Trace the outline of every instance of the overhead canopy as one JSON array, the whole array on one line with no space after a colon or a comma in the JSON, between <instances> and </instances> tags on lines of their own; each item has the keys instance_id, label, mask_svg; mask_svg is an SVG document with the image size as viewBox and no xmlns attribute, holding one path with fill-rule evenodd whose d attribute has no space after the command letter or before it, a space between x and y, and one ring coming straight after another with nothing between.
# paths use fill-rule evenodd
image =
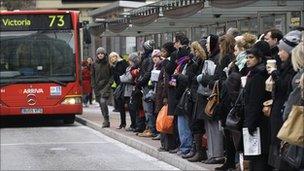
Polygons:
<instances>
[{"instance_id":1,"label":"overhead canopy","mask_svg":"<svg viewBox=\"0 0 304 171\"><path fill-rule=\"evenodd\" d=\"M280 13L292 10L297 11L301 11L303 8L303 2L300 0L286 1L285 5L280 4L278 1L270 0L224 0L211 0L207 1L201 0L164 0L131 10L120 15L127 19L123 26L116 24L117 27L123 27L120 29L113 29L114 26L108 27L112 24L107 24L107 29L103 31L102 36L140 36L158 33L172 32L179 31L183 31L191 27L201 27L229 21L257 17L258 12L265 12ZM118 30L113 32L112 30Z\"/></svg>"}]
</instances>

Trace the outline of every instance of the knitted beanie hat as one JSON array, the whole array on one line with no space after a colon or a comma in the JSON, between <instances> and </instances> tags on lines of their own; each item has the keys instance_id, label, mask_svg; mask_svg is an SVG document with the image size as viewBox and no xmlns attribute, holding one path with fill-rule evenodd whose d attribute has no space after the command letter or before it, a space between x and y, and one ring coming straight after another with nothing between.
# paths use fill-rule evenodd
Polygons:
<instances>
[{"instance_id":1,"label":"knitted beanie hat","mask_svg":"<svg viewBox=\"0 0 304 171\"><path fill-rule=\"evenodd\" d=\"M160 50L158 49L154 49L152 53L151 57L160 57Z\"/></svg>"},{"instance_id":2,"label":"knitted beanie hat","mask_svg":"<svg viewBox=\"0 0 304 171\"><path fill-rule=\"evenodd\" d=\"M300 42L301 38L301 32L297 30L293 30L295 31L292 31L286 34L279 42L278 47L279 49L283 49L284 50L290 54L291 54L292 49L297 46Z\"/></svg>"},{"instance_id":3,"label":"knitted beanie hat","mask_svg":"<svg viewBox=\"0 0 304 171\"><path fill-rule=\"evenodd\" d=\"M145 50L151 50L152 51L154 47L155 43L154 40L146 40L148 41L144 42L143 47Z\"/></svg>"},{"instance_id":4,"label":"knitted beanie hat","mask_svg":"<svg viewBox=\"0 0 304 171\"><path fill-rule=\"evenodd\" d=\"M106 54L106 52L104 48L102 47L98 47L96 51L96 54L100 53L105 54Z\"/></svg>"}]
</instances>

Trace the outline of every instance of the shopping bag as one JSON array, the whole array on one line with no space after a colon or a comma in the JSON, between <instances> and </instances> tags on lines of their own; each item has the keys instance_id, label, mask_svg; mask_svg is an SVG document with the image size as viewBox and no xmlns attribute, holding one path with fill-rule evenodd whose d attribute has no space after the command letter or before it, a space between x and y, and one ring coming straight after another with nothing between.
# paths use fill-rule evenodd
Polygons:
<instances>
[{"instance_id":1,"label":"shopping bag","mask_svg":"<svg viewBox=\"0 0 304 171\"><path fill-rule=\"evenodd\" d=\"M261 155L261 142L260 131L259 126L256 131L255 131L253 135L250 135L249 132L248 128L243 128L243 137L244 151L244 155L247 156L256 156Z\"/></svg>"},{"instance_id":2,"label":"shopping bag","mask_svg":"<svg viewBox=\"0 0 304 171\"><path fill-rule=\"evenodd\" d=\"M156 123L156 127L157 131L158 131L162 133L166 133L171 134L173 133L173 116L168 116L168 105L164 105L159 112L157 118Z\"/></svg>"},{"instance_id":3,"label":"shopping bag","mask_svg":"<svg viewBox=\"0 0 304 171\"><path fill-rule=\"evenodd\" d=\"M282 140L294 145L298 145L299 146L304 147L304 131L303 127L304 123L304 106L298 106L294 105L289 115L288 116L287 120L286 120L278 133L277 137Z\"/></svg>"}]
</instances>

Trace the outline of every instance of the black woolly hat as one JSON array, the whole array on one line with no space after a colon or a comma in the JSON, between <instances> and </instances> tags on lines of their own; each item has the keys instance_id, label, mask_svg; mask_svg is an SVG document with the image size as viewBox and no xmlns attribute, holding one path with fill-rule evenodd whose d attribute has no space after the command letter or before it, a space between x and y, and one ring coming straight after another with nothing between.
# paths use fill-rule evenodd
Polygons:
<instances>
[{"instance_id":1,"label":"black woolly hat","mask_svg":"<svg viewBox=\"0 0 304 171\"><path fill-rule=\"evenodd\" d=\"M269 44L265 41L259 41L253 45L252 48L246 51L247 54L252 54L256 57L258 58L262 58L263 61L267 59L266 58L267 56L271 56L271 52Z\"/></svg>"}]
</instances>

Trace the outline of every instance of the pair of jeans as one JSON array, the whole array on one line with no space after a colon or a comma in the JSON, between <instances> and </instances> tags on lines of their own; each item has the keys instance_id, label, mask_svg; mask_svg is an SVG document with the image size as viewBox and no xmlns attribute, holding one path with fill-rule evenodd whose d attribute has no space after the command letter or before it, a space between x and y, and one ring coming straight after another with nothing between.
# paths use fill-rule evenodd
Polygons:
<instances>
[{"instance_id":1,"label":"pair of jeans","mask_svg":"<svg viewBox=\"0 0 304 171\"><path fill-rule=\"evenodd\" d=\"M180 142L180 151L183 153L181 154L186 154L191 151L193 139L191 129L190 131L189 122L189 118L185 115L178 115L178 130Z\"/></svg>"},{"instance_id":2,"label":"pair of jeans","mask_svg":"<svg viewBox=\"0 0 304 171\"><path fill-rule=\"evenodd\" d=\"M154 136L155 135L157 134L156 127L156 120L154 112L154 104L151 100L151 102L147 102L143 100L143 107L145 115L147 126L148 124L148 127Z\"/></svg>"}]
</instances>

